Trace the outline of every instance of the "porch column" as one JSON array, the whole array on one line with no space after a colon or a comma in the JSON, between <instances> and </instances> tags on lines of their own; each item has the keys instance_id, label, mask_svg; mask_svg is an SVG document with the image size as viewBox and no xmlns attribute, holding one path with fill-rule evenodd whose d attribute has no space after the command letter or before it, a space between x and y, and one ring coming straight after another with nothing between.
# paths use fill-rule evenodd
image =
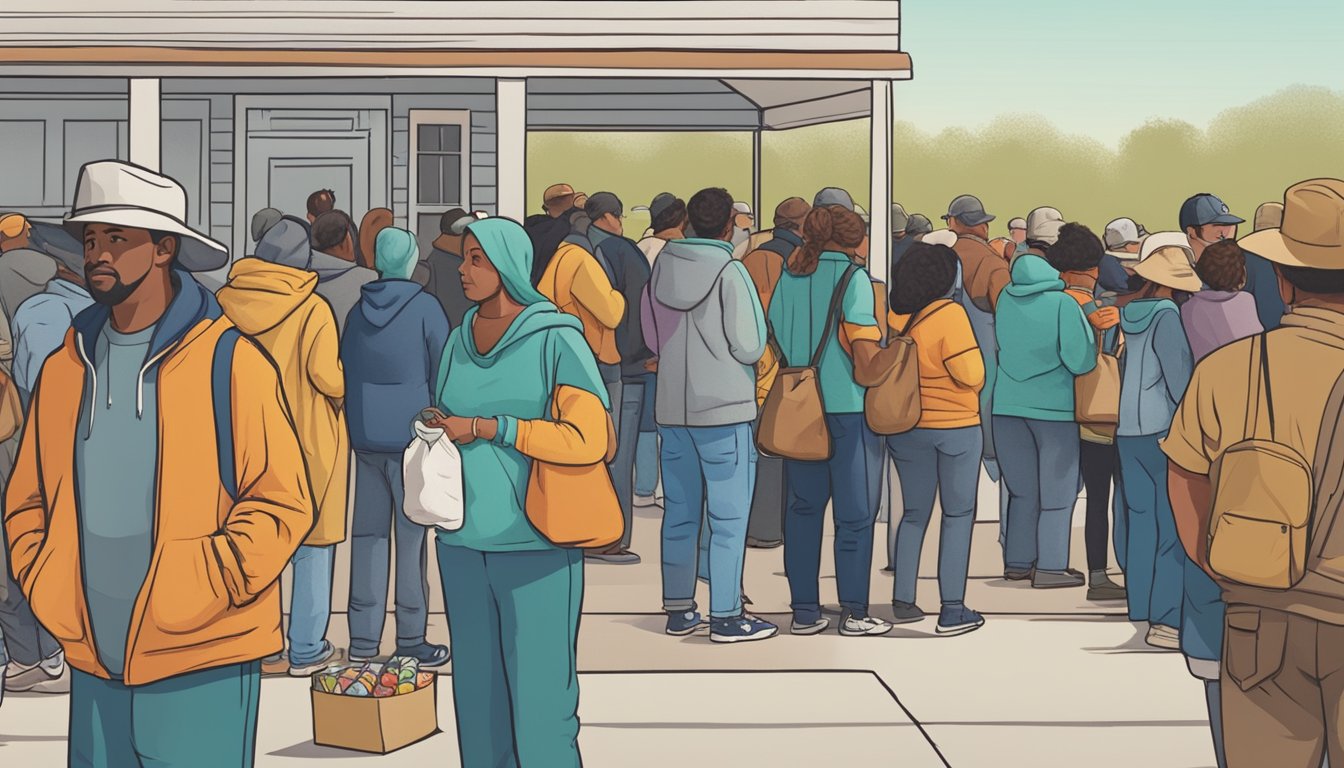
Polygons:
<instances>
[{"instance_id":1,"label":"porch column","mask_svg":"<svg viewBox=\"0 0 1344 768\"><path fill-rule=\"evenodd\" d=\"M129 160L133 163L157 172L160 168L161 159L161 103L160 80L156 78L132 78L129 83Z\"/></svg>"},{"instance_id":2,"label":"porch column","mask_svg":"<svg viewBox=\"0 0 1344 768\"><path fill-rule=\"evenodd\" d=\"M751 204L755 218L756 229L760 230L765 228L762 209L762 183L763 173L762 144L763 132L759 127L753 131L753 172Z\"/></svg>"},{"instance_id":3,"label":"porch column","mask_svg":"<svg viewBox=\"0 0 1344 768\"><path fill-rule=\"evenodd\" d=\"M871 145L869 270L873 277L888 283L891 252L890 213L892 197L893 141L893 115L892 92L893 82L889 80L874 80L871 85Z\"/></svg>"},{"instance_id":4,"label":"porch column","mask_svg":"<svg viewBox=\"0 0 1344 768\"><path fill-rule=\"evenodd\" d=\"M526 156L527 146L526 79L500 79L496 81L497 115L497 215L512 218L520 222L526 217Z\"/></svg>"}]
</instances>

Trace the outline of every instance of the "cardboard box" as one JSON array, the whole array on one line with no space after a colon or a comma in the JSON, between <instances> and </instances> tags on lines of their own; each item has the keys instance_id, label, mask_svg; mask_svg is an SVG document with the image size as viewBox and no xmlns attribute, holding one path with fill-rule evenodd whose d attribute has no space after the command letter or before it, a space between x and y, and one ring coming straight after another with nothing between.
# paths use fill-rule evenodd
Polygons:
<instances>
[{"instance_id":1,"label":"cardboard box","mask_svg":"<svg viewBox=\"0 0 1344 768\"><path fill-rule=\"evenodd\" d=\"M316 690L311 690L314 744L377 754L386 754L423 740L439 732L437 718L437 676L431 685L412 692L383 698L344 696Z\"/></svg>"}]
</instances>

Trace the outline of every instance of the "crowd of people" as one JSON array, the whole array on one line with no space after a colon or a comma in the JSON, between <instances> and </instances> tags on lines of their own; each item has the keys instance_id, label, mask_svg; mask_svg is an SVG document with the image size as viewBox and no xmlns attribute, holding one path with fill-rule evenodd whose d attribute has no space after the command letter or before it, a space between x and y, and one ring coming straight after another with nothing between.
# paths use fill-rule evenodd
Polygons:
<instances>
[{"instance_id":1,"label":"crowd of people","mask_svg":"<svg viewBox=\"0 0 1344 768\"><path fill-rule=\"evenodd\" d=\"M1191 674L1204 682L1219 765L1319 765L1326 744L1338 755L1336 652L1319 638L1344 632L1344 552L1333 524L1340 498L1334 430L1344 395L1344 181L1308 180L1257 211L1253 234L1237 240L1241 220L1214 194L1192 195L1178 210L1179 231L1149 233L1128 217L1094 230L1047 206L1008 221L1006 237L992 238L995 219L972 194L954 198L936 231L927 217L892 205L889 285L868 273L869 219L843 188L781 201L770 229L756 231L752 209L718 188L654 197L643 238L627 238L625 201L560 183L544 190L541 212L520 222L459 209L445 211L430 253L383 208L355 223L328 189L310 195L305 218L266 208L252 218L253 255L231 262L225 247L186 227L182 187L149 170L110 160L85 166L65 228L0 214L0 425L8 564L0 622L6 690L72 691L71 762L98 765L214 754L225 765L254 737L261 674L313 675L339 659L328 634L336 546L350 537L349 660L380 658L390 571L395 570L395 653L432 670L449 663L450 648L427 641L427 542L433 538L447 608L460 748L465 765L579 765L576 658L585 564L638 564L630 539L636 506L662 507L660 563L666 634L733 643L771 639L781 627L751 613L742 585L746 548L783 548L795 636L828 631L819 585L826 509L832 510L839 635L870 638L927 618L916 600L920 557L936 508L940 514L938 635L964 635L985 625L966 593L981 472L999 485L1003 579L1038 589L1086 588L1088 600L1124 602L1152 646L1185 654ZM466 513L458 530L428 530L403 516L403 454L417 419L444 432L460 449ZM888 457L901 493L886 542L893 622L869 612L875 530ZM906 372L918 383L906 428L875 428L879 383ZM559 535L607 512L620 529L593 547ZM1085 490L1085 573L1070 566L1074 507ZM219 744L207 749L172 728L205 716ZM290 621L282 638L278 575L293 564ZM708 583L707 616L695 601L698 581Z\"/></svg>"}]
</instances>

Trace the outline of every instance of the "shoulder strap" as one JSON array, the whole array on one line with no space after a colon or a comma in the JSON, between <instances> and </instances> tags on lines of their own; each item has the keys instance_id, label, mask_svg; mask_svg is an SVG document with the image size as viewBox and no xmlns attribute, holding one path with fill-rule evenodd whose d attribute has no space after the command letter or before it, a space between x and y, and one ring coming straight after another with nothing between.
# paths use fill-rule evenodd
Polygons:
<instances>
[{"instance_id":1,"label":"shoulder strap","mask_svg":"<svg viewBox=\"0 0 1344 768\"><path fill-rule=\"evenodd\" d=\"M858 266L851 263L846 269L834 290L828 310L826 321L821 337L809 363L809 367L818 368L824 351L831 336L835 331L842 309L843 299L854 273L858 271Z\"/></svg>"},{"instance_id":2,"label":"shoulder strap","mask_svg":"<svg viewBox=\"0 0 1344 768\"><path fill-rule=\"evenodd\" d=\"M1268 422L1270 440L1274 440L1276 432L1275 427L1275 420L1271 381L1267 339L1267 333L1262 333L1260 341L1260 354L1261 376Z\"/></svg>"},{"instance_id":3,"label":"shoulder strap","mask_svg":"<svg viewBox=\"0 0 1344 768\"><path fill-rule=\"evenodd\" d=\"M212 364L212 393L219 473L221 481L231 500L237 501L238 494L232 424L232 380L234 351L242 335L236 327L230 327L221 334L215 346Z\"/></svg>"},{"instance_id":4,"label":"shoulder strap","mask_svg":"<svg viewBox=\"0 0 1344 768\"><path fill-rule=\"evenodd\" d=\"M952 305L954 303L949 301L949 303L940 305L940 306L922 317L917 312L907 320L905 327L898 335L902 336L906 336L919 324L937 314L945 308Z\"/></svg>"}]
</instances>

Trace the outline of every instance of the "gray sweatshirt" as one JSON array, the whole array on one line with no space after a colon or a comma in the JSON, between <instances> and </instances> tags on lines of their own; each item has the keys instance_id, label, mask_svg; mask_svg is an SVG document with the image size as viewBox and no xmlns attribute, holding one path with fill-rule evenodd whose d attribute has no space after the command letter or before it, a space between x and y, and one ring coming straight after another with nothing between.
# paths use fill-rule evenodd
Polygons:
<instances>
[{"instance_id":1,"label":"gray sweatshirt","mask_svg":"<svg viewBox=\"0 0 1344 768\"><path fill-rule=\"evenodd\" d=\"M649 348L659 357L655 419L663 426L704 427L753 422L757 415L754 366L764 353L767 339L763 311L753 284L741 263L733 260L731 244L713 240L689 239L669 243L661 252L644 298L642 331Z\"/></svg>"}]
</instances>

